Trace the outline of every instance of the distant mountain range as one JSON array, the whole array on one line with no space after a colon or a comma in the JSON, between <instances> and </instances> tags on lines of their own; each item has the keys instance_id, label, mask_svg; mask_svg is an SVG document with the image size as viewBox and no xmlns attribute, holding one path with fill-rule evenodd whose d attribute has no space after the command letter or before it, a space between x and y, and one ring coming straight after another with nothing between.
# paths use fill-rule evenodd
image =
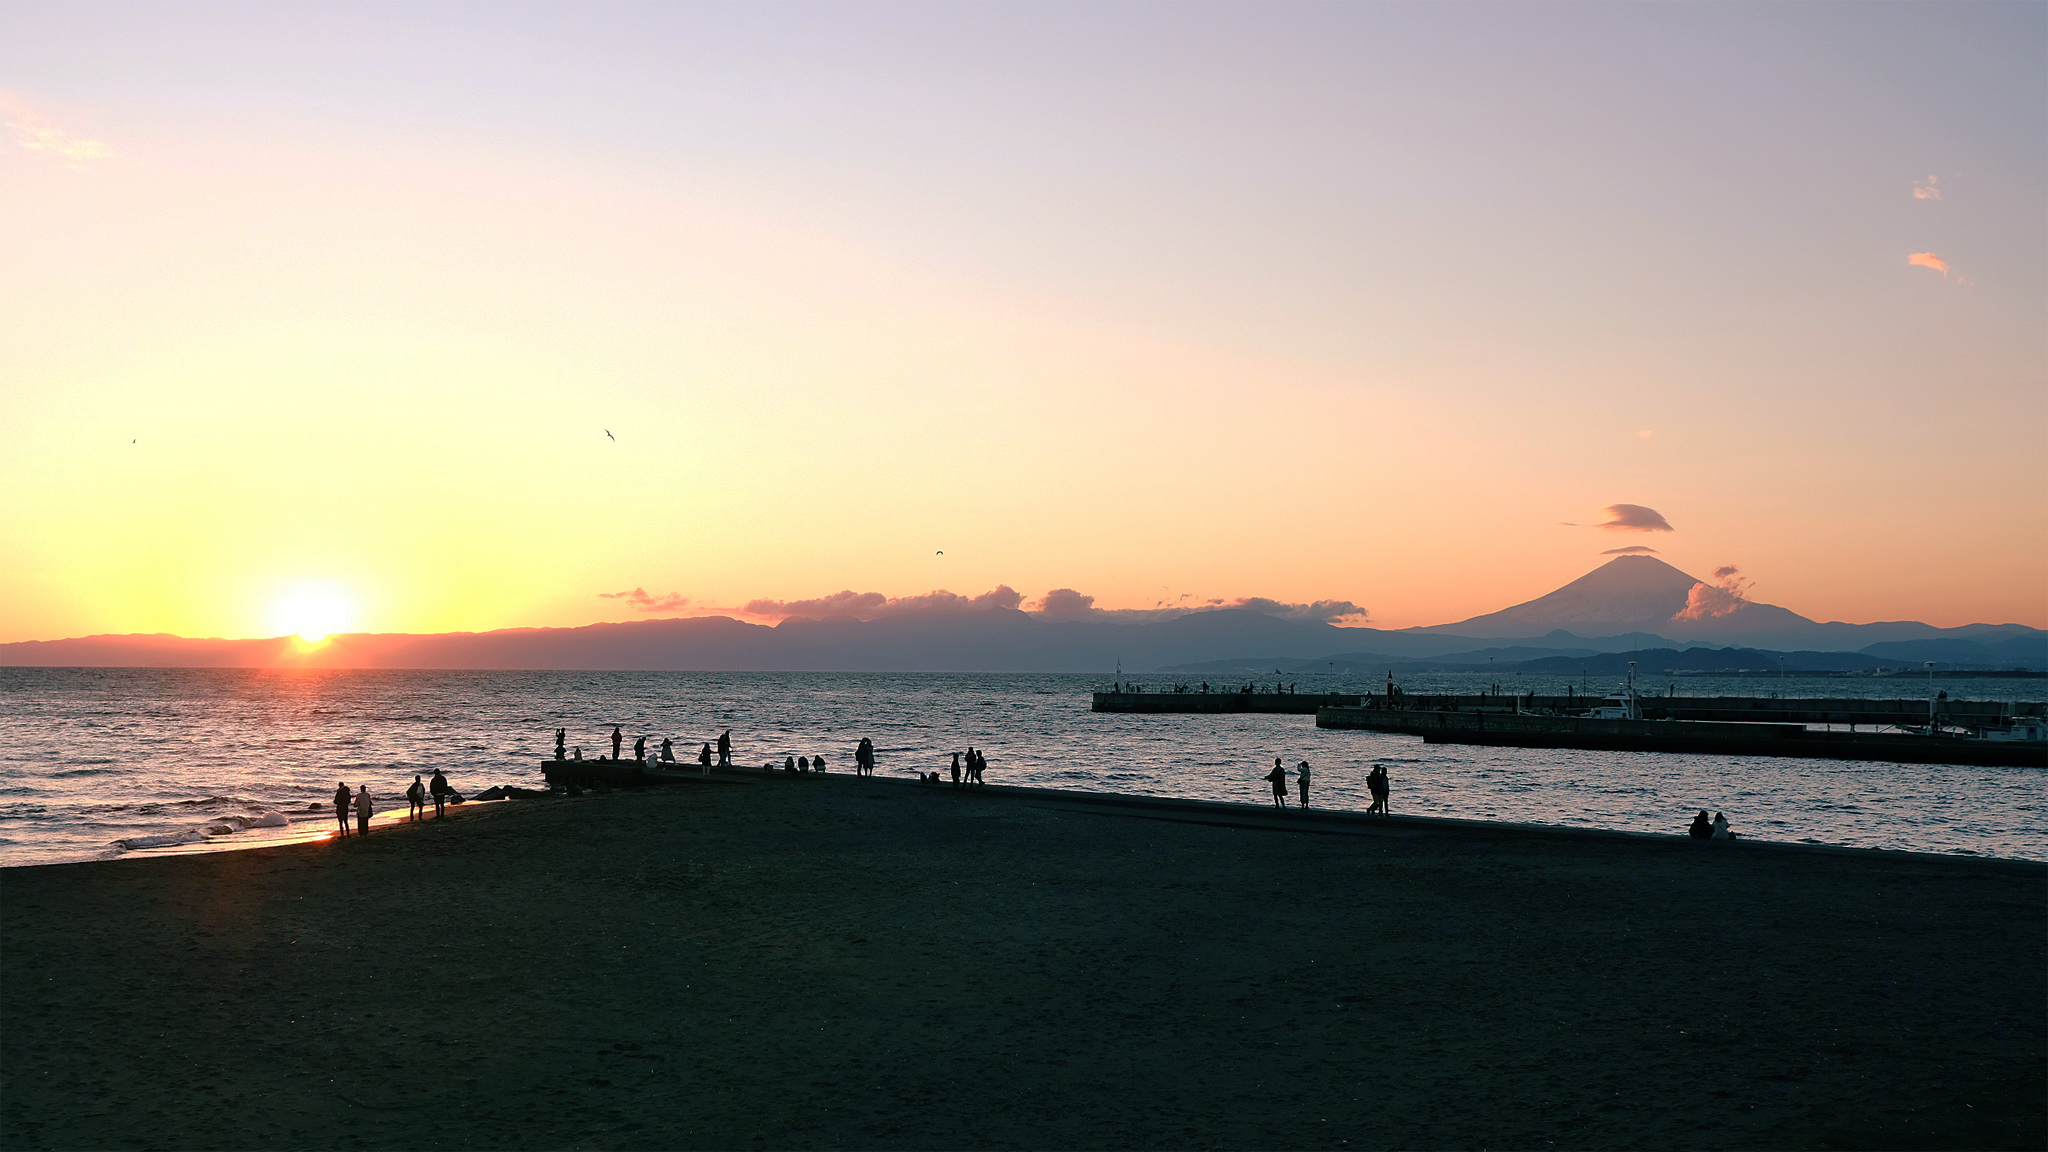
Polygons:
<instances>
[{"instance_id":1,"label":"distant mountain range","mask_svg":"<svg viewBox=\"0 0 2048 1152\"><path fill-rule=\"evenodd\" d=\"M1200 610L1162 621L1123 623L1112 619L1048 620L1037 614L1001 607L958 608L861 620L791 618L774 627L715 617L445 634L343 634L310 649L289 637L249 640L189 639L157 633L0 644L0 666L319 667L392 668L909 671L1147 671L1234 676L1331 669L1352 673L1424 668L1551 670L1561 660L1574 671L1628 657L1643 658L1646 671L1727 665L1732 658L1775 669L1782 654L1789 670L1862 670L1937 662L1947 668L2048 668L2048 631L2012 624L1939 628L1916 622L1820 623L1779 607L1749 602L1731 583L1703 583L1652 557L1623 556L1541 598L1454 624L1401 630L1346 628L1288 620L1245 609ZM1745 650L1741 657L1710 655L1730 647Z\"/></svg>"}]
</instances>

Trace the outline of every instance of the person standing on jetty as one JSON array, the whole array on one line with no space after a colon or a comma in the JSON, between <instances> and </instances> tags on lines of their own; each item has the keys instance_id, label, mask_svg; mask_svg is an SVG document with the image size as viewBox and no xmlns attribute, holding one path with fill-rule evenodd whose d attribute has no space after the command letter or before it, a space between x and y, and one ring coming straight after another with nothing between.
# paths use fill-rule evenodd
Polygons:
<instances>
[{"instance_id":1,"label":"person standing on jetty","mask_svg":"<svg viewBox=\"0 0 2048 1152\"><path fill-rule=\"evenodd\" d=\"M1388 803L1390 788L1388 776L1383 766L1375 764L1366 781L1373 800L1367 814L1379 813L1383 815L1390 814Z\"/></svg>"},{"instance_id":2,"label":"person standing on jetty","mask_svg":"<svg viewBox=\"0 0 2048 1152\"><path fill-rule=\"evenodd\" d=\"M621 759L621 747L623 739L622 730L616 725L611 735L612 751L612 760L617 761Z\"/></svg>"},{"instance_id":3,"label":"person standing on jetty","mask_svg":"<svg viewBox=\"0 0 2048 1152\"><path fill-rule=\"evenodd\" d=\"M423 817L426 794L426 789L420 775L416 774L414 780L406 791L409 809L409 822L415 822Z\"/></svg>"},{"instance_id":4,"label":"person standing on jetty","mask_svg":"<svg viewBox=\"0 0 2048 1152\"><path fill-rule=\"evenodd\" d=\"M358 835L367 835L373 808L372 798L367 790L367 785L361 785L354 799Z\"/></svg>"},{"instance_id":5,"label":"person standing on jetty","mask_svg":"<svg viewBox=\"0 0 2048 1152\"><path fill-rule=\"evenodd\" d=\"M717 739L718 767L731 767L731 746L730 730L725 730Z\"/></svg>"},{"instance_id":6,"label":"person standing on jetty","mask_svg":"<svg viewBox=\"0 0 2048 1152\"><path fill-rule=\"evenodd\" d=\"M1297 772L1300 801L1300 807L1306 810L1309 806L1309 793L1311 782L1311 770L1309 762L1304 760L1299 763Z\"/></svg>"},{"instance_id":7,"label":"person standing on jetty","mask_svg":"<svg viewBox=\"0 0 2048 1152\"><path fill-rule=\"evenodd\" d=\"M555 760L560 761L566 759L566 729L558 728L555 735Z\"/></svg>"},{"instance_id":8,"label":"person standing on jetty","mask_svg":"<svg viewBox=\"0 0 2048 1152\"><path fill-rule=\"evenodd\" d=\"M429 783L429 790L435 807L437 820L445 817L445 806L446 796L450 789L448 782L440 769L436 768Z\"/></svg>"},{"instance_id":9,"label":"person standing on jetty","mask_svg":"<svg viewBox=\"0 0 2048 1152\"><path fill-rule=\"evenodd\" d=\"M344 837L348 835L348 811L351 801L351 793L344 782L338 782L337 789L332 799L340 828L340 835Z\"/></svg>"},{"instance_id":10,"label":"person standing on jetty","mask_svg":"<svg viewBox=\"0 0 2048 1152\"><path fill-rule=\"evenodd\" d=\"M1285 810L1288 784L1286 769L1281 760L1276 757L1273 769L1264 778L1270 783L1274 803L1277 809Z\"/></svg>"}]
</instances>

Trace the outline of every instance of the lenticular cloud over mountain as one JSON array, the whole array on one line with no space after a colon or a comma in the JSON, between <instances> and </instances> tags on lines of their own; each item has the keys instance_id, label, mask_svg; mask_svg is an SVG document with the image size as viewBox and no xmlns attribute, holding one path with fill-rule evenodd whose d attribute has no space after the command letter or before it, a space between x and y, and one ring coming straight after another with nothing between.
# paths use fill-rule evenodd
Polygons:
<instances>
[{"instance_id":1,"label":"lenticular cloud over mountain","mask_svg":"<svg viewBox=\"0 0 2048 1152\"><path fill-rule=\"evenodd\" d=\"M1596 527L1604 530L1638 532L1671 532L1676 531L1663 516L1655 510L1641 505L1619 503L1603 508L1604 521L1591 525L1578 524L1573 522L1561 522L1564 526L1585 527Z\"/></svg>"}]
</instances>

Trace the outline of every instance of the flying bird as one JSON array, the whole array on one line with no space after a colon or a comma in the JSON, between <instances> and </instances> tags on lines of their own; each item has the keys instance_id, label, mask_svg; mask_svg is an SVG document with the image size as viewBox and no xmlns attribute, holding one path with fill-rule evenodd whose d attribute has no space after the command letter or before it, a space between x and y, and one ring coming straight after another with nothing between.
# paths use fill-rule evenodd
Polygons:
<instances>
[{"instance_id":1,"label":"flying bird","mask_svg":"<svg viewBox=\"0 0 2048 1152\"><path fill-rule=\"evenodd\" d=\"M608 438L616 442L616 437L608 430L610 429L605 429L605 433Z\"/></svg>"}]
</instances>

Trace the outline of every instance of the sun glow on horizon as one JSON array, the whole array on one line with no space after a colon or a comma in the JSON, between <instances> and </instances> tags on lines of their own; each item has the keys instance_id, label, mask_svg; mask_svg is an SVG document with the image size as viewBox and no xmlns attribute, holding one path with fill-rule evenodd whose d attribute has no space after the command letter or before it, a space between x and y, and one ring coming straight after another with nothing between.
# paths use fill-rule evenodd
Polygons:
<instances>
[{"instance_id":1,"label":"sun glow on horizon","mask_svg":"<svg viewBox=\"0 0 2048 1152\"><path fill-rule=\"evenodd\" d=\"M332 635L350 630L354 625L356 604L352 598L332 587L324 585L308 585L293 589L274 604L272 614L273 626L286 634L294 634L305 644L320 644Z\"/></svg>"}]
</instances>

